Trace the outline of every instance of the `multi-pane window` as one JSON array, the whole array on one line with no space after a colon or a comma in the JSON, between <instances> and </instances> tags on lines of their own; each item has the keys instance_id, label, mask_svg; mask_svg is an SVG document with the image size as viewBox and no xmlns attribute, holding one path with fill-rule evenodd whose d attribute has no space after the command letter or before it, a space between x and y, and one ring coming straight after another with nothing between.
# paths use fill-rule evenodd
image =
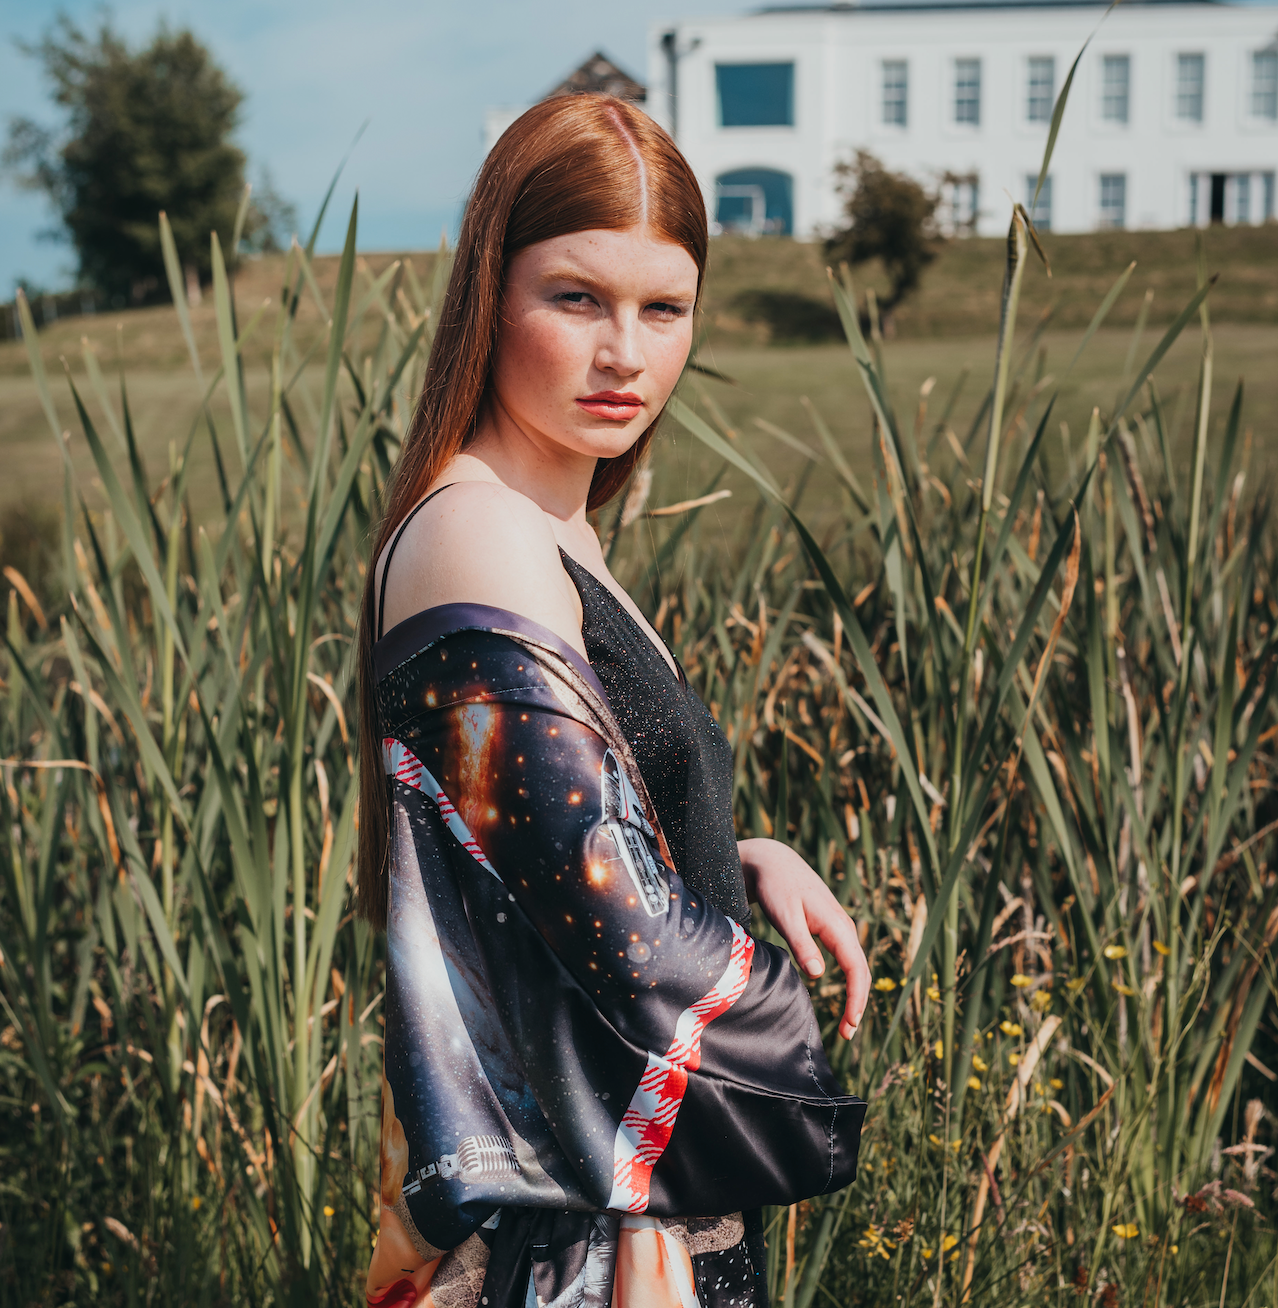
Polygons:
<instances>
[{"instance_id":1,"label":"multi-pane window","mask_svg":"<svg viewBox=\"0 0 1278 1308\"><path fill-rule=\"evenodd\" d=\"M1176 117L1186 121L1201 122L1203 118L1205 67L1205 56L1199 52L1177 55L1177 67L1175 101Z\"/></svg>"},{"instance_id":2,"label":"multi-pane window","mask_svg":"<svg viewBox=\"0 0 1278 1308\"><path fill-rule=\"evenodd\" d=\"M1251 177L1249 173L1240 173L1235 176L1234 201L1234 222L1245 224L1250 222L1251 196Z\"/></svg>"},{"instance_id":3,"label":"multi-pane window","mask_svg":"<svg viewBox=\"0 0 1278 1308\"><path fill-rule=\"evenodd\" d=\"M1052 179L1050 175L1045 178L1035 201L1035 191L1038 184L1038 174L1025 174L1025 183L1026 207L1033 223L1039 230L1050 230L1052 214Z\"/></svg>"},{"instance_id":4,"label":"multi-pane window","mask_svg":"<svg viewBox=\"0 0 1278 1308\"><path fill-rule=\"evenodd\" d=\"M792 126L794 122L794 63L725 64L715 65L720 127L775 126Z\"/></svg>"},{"instance_id":5,"label":"multi-pane window","mask_svg":"<svg viewBox=\"0 0 1278 1308\"><path fill-rule=\"evenodd\" d=\"M1027 120L1031 122L1050 122L1055 96L1055 57L1029 57L1028 65L1026 111Z\"/></svg>"},{"instance_id":6,"label":"multi-pane window","mask_svg":"<svg viewBox=\"0 0 1278 1308\"><path fill-rule=\"evenodd\" d=\"M981 116L981 62L979 58L958 58L954 64L954 122L979 127Z\"/></svg>"},{"instance_id":7,"label":"multi-pane window","mask_svg":"<svg viewBox=\"0 0 1278 1308\"><path fill-rule=\"evenodd\" d=\"M1100 226L1118 228L1125 226L1126 212L1126 175L1121 173L1100 175L1099 218Z\"/></svg>"},{"instance_id":8,"label":"multi-pane window","mask_svg":"<svg viewBox=\"0 0 1278 1308\"><path fill-rule=\"evenodd\" d=\"M1125 124L1129 119L1130 57L1124 54L1110 54L1102 57L1102 81L1101 116L1104 121Z\"/></svg>"},{"instance_id":9,"label":"multi-pane window","mask_svg":"<svg viewBox=\"0 0 1278 1308\"><path fill-rule=\"evenodd\" d=\"M1251 112L1255 117L1278 119L1278 50L1253 51L1252 58Z\"/></svg>"},{"instance_id":10,"label":"multi-pane window","mask_svg":"<svg viewBox=\"0 0 1278 1308\"><path fill-rule=\"evenodd\" d=\"M908 122L908 66L905 60L885 60L882 64L882 118L885 125L906 127Z\"/></svg>"}]
</instances>

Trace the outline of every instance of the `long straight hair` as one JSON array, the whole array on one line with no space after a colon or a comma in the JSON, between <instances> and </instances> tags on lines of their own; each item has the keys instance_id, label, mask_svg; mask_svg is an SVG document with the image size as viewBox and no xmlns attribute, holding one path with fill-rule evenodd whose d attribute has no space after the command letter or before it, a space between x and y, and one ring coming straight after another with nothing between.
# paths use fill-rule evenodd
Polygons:
<instances>
[{"instance_id":1,"label":"long straight hair","mask_svg":"<svg viewBox=\"0 0 1278 1308\"><path fill-rule=\"evenodd\" d=\"M515 253L540 242L583 230L623 230L643 224L688 252L698 267L698 299L707 261L708 237L704 199L692 170L668 134L636 107L607 95L583 94L552 98L529 109L498 140L480 170L464 214L456 256L440 315L420 398L388 488L384 516L374 536L364 591L358 643L359 700L358 910L378 929L385 927L388 896L389 799L375 689L374 650L376 611L375 565L392 533L474 434L489 388L506 269ZM625 454L597 461L586 506L593 512L618 493L650 445L656 420Z\"/></svg>"}]
</instances>

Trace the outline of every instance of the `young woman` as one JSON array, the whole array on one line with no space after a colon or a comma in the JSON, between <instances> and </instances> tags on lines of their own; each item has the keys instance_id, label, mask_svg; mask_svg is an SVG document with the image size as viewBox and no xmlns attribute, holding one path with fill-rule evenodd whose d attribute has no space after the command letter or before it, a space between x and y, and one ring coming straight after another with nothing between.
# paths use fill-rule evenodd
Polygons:
<instances>
[{"instance_id":1,"label":"young woman","mask_svg":"<svg viewBox=\"0 0 1278 1308\"><path fill-rule=\"evenodd\" d=\"M388 932L380 1235L367 1280L370 1305L509 1308L688 1308L766 1304L758 1208L835 1190L853 1179L863 1103L837 1092L805 987L785 951L749 937L749 901L758 902L810 977L824 971L819 938L849 978L841 1034L852 1036L868 998L869 972L852 923L814 872L784 844L733 837L731 749L660 637L610 574L587 515L619 492L644 453L688 356L708 252L705 206L693 174L669 137L640 111L612 98L582 95L538 104L509 129L485 161L469 203L418 409L397 466L370 568L363 617L359 900L366 916Z\"/></svg>"}]
</instances>

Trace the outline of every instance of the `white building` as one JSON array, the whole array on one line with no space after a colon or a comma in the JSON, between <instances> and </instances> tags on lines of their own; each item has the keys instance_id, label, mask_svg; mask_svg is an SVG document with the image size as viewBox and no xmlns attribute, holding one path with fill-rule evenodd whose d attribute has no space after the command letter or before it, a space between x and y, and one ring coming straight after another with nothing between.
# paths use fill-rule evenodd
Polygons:
<instances>
[{"instance_id":1,"label":"white building","mask_svg":"<svg viewBox=\"0 0 1278 1308\"><path fill-rule=\"evenodd\" d=\"M991 235L1006 230L1011 198L1028 205L1039 169L1054 103L1078 50L1093 37L1079 64L1036 220L1060 232L1079 232L1106 226L1169 228L1213 221L1257 223L1276 217L1275 172L1278 168L1278 8L1174 1L1123 4L1104 18L1101 4L1019 3L905 3L790 7L655 27L651 33L647 111L672 130L703 185L709 211L721 228L817 235L841 217L835 165L866 148L891 168L943 186L949 224Z\"/></svg>"}]
</instances>

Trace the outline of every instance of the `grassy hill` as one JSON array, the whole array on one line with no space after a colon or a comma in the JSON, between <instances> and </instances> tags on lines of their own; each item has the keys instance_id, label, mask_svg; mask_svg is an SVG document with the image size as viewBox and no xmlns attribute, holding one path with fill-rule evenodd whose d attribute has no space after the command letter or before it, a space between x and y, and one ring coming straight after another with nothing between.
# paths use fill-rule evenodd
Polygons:
<instances>
[{"instance_id":1,"label":"grassy hill","mask_svg":"<svg viewBox=\"0 0 1278 1308\"><path fill-rule=\"evenodd\" d=\"M752 421L761 416L808 440L812 429L800 398L807 395L853 453L868 449L869 413L844 347L822 337L832 318L820 246L787 241L725 237L714 240L706 289L702 357L738 381L736 387L704 382L702 392L725 410L776 467L798 457L761 434ZM1020 323L1023 342L1048 308L1053 315L1033 367L1049 372L1064 366L1083 327L1123 267L1134 258L1138 268L1071 378L1059 416L1079 432L1092 405L1112 404L1145 293L1152 292L1142 353L1193 293L1197 277L1195 232L1160 233L1116 232L1044 238L1053 276L1034 261L1026 275ZM968 371L950 420L960 433L971 422L988 382L1002 276L1003 241L972 239L945 244L915 296L899 309L887 351L888 374L901 412L914 412L920 385L933 376L933 415ZM197 417L199 396L173 308L160 306L53 322L39 337L62 427L79 432L61 370L69 369L101 425L107 426L86 384L85 344L95 352L108 379L122 362L139 441L150 466L164 468ZM1204 234L1208 272L1220 275L1209 302L1216 335L1217 408L1224 409L1238 376L1248 379L1246 418L1264 463L1278 423L1278 224L1261 228L1212 230ZM57 504L61 493L60 461L31 379L22 341L0 342L0 444L7 474L0 482L0 514L9 506ZM1185 431L1197 373L1196 333L1188 331L1157 373L1170 410ZM280 296L283 259L267 258L244 263L235 281L238 322L244 332L263 301ZM785 345L766 320L749 322L749 304L761 292L782 292L818 330L814 341ZM266 393L271 337L266 328L248 332L246 382L251 398ZM219 361L213 306L208 295L191 314L198 348L208 375ZM435 262L433 253L366 255L354 296L395 257L408 257L415 277L428 282ZM299 345L321 345L325 321L312 295L305 292L298 309ZM327 299L336 280L337 258L315 260L315 283ZM94 469L78 433L70 449L92 495ZM212 497L214 484L207 442L197 442L196 454ZM872 266L856 271L858 285L882 285L881 272ZM688 484L701 477L702 454L689 449Z\"/></svg>"},{"instance_id":2,"label":"grassy hill","mask_svg":"<svg viewBox=\"0 0 1278 1308\"><path fill-rule=\"evenodd\" d=\"M1114 327L1134 325L1147 292L1152 293L1147 321L1152 326L1170 323L1197 287L1197 231L1180 230L1168 232L1111 231L1069 236L1043 234L1043 244L1053 272L1049 279L1035 257L1026 279L1022 315L1027 324L1051 308L1054 328L1083 328L1123 268L1134 259L1138 266L1108 320ZM741 302L755 291L796 292L832 309L826 286L825 258L820 244L724 237L714 241L705 305L713 340L766 343L771 335L765 323L747 323ZM925 271L919 291L898 309L893 326L898 339L969 336L997 331L1005 243L1000 239L971 239L948 241ZM1212 321L1278 325L1278 223L1261 227L1213 228L1202 233L1208 275L1219 275L1211 299ZM880 268L873 264L853 271L856 281L882 292L888 286Z\"/></svg>"}]
</instances>

